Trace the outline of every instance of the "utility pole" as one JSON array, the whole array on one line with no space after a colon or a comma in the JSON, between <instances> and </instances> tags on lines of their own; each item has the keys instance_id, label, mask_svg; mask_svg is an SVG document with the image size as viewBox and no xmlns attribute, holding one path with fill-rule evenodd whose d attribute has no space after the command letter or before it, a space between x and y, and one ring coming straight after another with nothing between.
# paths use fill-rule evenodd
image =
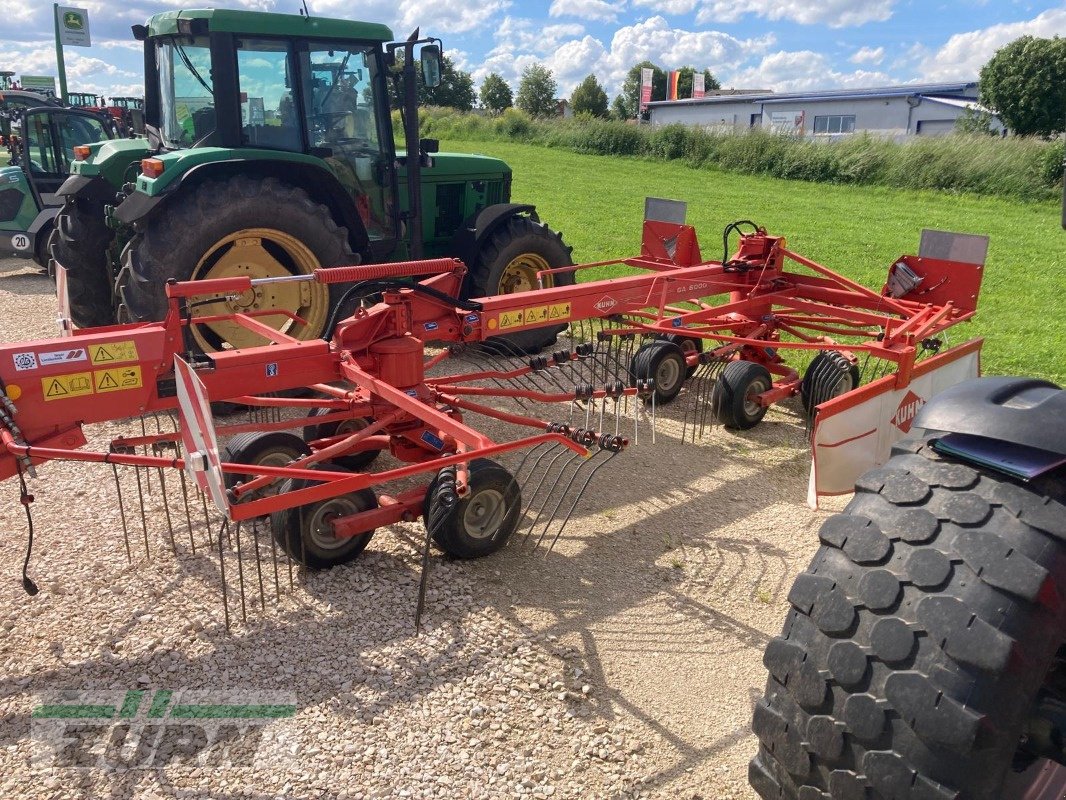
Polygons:
<instances>
[{"instance_id":1,"label":"utility pole","mask_svg":"<svg viewBox=\"0 0 1066 800\"><path fill-rule=\"evenodd\" d=\"M55 36L56 52L58 71L60 100L65 104L67 100L67 87L64 58L63 45L60 38L60 31L59 8L58 3L53 3L53 17Z\"/></svg>"}]
</instances>

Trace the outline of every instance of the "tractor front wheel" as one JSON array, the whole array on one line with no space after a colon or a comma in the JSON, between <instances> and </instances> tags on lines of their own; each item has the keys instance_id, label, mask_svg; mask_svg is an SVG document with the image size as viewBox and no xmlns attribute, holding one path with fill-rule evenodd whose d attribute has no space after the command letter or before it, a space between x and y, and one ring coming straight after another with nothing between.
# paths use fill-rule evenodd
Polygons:
<instances>
[{"instance_id":1,"label":"tractor front wheel","mask_svg":"<svg viewBox=\"0 0 1066 800\"><path fill-rule=\"evenodd\" d=\"M486 297L570 285L576 281L573 271L542 276L542 287L538 286L538 272L559 267L572 266L571 248L564 243L561 236L543 224L526 217L513 217L498 229L482 247L475 265L468 277L465 294L469 297ZM554 343L558 335L566 326L565 322L498 336L491 340L505 343L506 349L526 353L536 352Z\"/></svg>"},{"instance_id":2,"label":"tractor front wheel","mask_svg":"<svg viewBox=\"0 0 1066 800\"><path fill-rule=\"evenodd\" d=\"M319 267L356 263L345 229L336 225L326 206L313 202L304 191L272 178L236 177L223 182L209 181L171 201L167 208L150 219L124 250L117 289L128 314L134 321L163 319L167 309L165 282L172 277L180 281L235 277L270 278L311 274ZM307 324L301 324L284 314L259 316L259 320L302 341L323 336L332 305L342 288L309 282L261 285L236 296L219 294L214 302L197 301L192 317L275 310L300 317ZM192 337L196 346L206 352L260 345L263 338L235 323L224 321L193 325Z\"/></svg>"},{"instance_id":3,"label":"tractor front wheel","mask_svg":"<svg viewBox=\"0 0 1066 800\"><path fill-rule=\"evenodd\" d=\"M56 263L67 269L67 291L72 322L80 329L114 324L110 247L115 232L107 226L103 204L84 197L67 198L55 221L55 228L49 239L49 254L48 271L54 278Z\"/></svg>"}]
</instances>

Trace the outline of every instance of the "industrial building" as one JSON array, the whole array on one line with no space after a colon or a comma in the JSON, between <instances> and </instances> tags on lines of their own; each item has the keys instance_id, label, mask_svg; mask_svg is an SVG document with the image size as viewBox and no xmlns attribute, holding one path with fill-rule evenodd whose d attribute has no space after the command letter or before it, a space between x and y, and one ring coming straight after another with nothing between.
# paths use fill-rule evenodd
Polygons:
<instances>
[{"instance_id":1,"label":"industrial building","mask_svg":"<svg viewBox=\"0 0 1066 800\"><path fill-rule=\"evenodd\" d=\"M914 135L933 136L952 133L957 119L969 109L983 110L977 101L979 87L975 81L954 83L922 84L862 89L850 89L789 93L718 94L696 99L650 102L648 106L651 125L662 125L678 123L712 130L737 131L757 127L798 135L832 138L862 132L898 139ZM1003 128L1002 123L995 117L992 124L1000 132Z\"/></svg>"}]
</instances>

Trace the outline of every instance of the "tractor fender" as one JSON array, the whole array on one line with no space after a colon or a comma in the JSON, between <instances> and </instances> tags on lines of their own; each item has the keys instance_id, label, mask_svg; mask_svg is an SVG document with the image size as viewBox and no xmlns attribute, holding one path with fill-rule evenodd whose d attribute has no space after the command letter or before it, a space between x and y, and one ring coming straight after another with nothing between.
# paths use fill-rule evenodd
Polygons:
<instances>
[{"instance_id":1,"label":"tractor fender","mask_svg":"<svg viewBox=\"0 0 1066 800\"><path fill-rule=\"evenodd\" d=\"M540 222L534 205L528 204L502 203L488 206L476 214L468 217L453 237L449 251L472 269L475 263L483 242L487 241L499 227L515 216L527 215L536 222Z\"/></svg>"},{"instance_id":2,"label":"tractor fender","mask_svg":"<svg viewBox=\"0 0 1066 800\"><path fill-rule=\"evenodd\" d=\"M56 192L56 196L62 198L85 198L99 202L106 205L113 203L116 197L116 188L101 175L90 176L76 175L69 175Z\"/></svg>"},{"instance_id":3,"label":"tractor fender","mask_svg":"<svg viewBox=\"0 0 1066 800\"><path fill-rule=\"evenodd\" d=\"M350 244L354 252L364 255L369 252L369 238L362 220L359 216L353 199L333 173L326 169L303 163L263 160L232 159L198 165L189 169L159 195L151 196L141 192L133 192L115 209L114 216L126 225L146 221L162 210L173 197L208 180L227 179L234 176L253 177L274 177L303 190L315 201L327 205L337 224L347 228Z\"/></svg>"},{"instance_id":4,"label":"tractor fender","mask_svg":"<svg viewBox=\"0 0 1066 800\"><path fill-rule=\"evenodd\" d=\"M942 391L920 409L913 426L933 431L973 435L1021 446L1066 455L1066 392L1054 383L1038 379L1010 377L984 377L964 381Z\"/></svg>"}]
</instances>

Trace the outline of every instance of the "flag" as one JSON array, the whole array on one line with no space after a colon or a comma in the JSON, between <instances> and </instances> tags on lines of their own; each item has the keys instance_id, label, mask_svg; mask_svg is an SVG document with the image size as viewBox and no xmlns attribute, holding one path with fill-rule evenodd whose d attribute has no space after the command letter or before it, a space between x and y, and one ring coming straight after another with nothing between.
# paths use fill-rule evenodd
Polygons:
<instances>
[{"instance_id":1,"label":"flag","mask_svg":"<svg viewBox=\"0 0 1066 800\"><path fill-rule=\"evenodd\" d=\"M641 75L640 112L644 111L647 104L651 101L653 80L653 69L649 68L642 68Z\"/></svg>"},{"instance_id":2,"label":"flag","mask_svg":"<svg viewBox=\"0 0 1066 800\"><path fill-rule=\"evenodd\" d=\"M679 71L670 71L668 75L668 93L667 100L678 100L678 93Z\"/></svg>"},{"instance_id":3,"label":"flag","mask_svg":"<svg viewBox=\"0 0 1066 800\"><path fill-rule=\"evenodd\" d=\"M696 73L693 77L693 93L692 95L693 99L699 99L705 97L705 77L703 73Z\"/></svg>"}]
</instances>

